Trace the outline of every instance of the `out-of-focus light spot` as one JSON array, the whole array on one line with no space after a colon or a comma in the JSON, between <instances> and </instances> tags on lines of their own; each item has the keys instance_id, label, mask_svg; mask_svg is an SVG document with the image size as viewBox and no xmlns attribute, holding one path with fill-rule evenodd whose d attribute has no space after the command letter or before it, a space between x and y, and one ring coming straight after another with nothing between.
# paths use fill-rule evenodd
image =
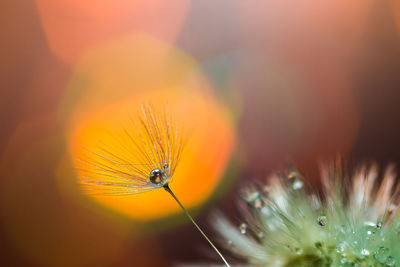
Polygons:
<instances>
[{"instance_id":1,"label":"out-of-focus light spot","mask_svg":"<svg viewBox=\"0 0 400 267\"><path fill-rule=\"evenodd\" d=\"M8 243L19 256L35 266L108 266L123 259L125 255L132 252L127 252L128 248L135 251L137 262L142 262L144 266L159 266L162 256L158 246L154 242L148 241L133 245L128 242L128 228L121 229L118 224L107 222L96 217L81 206L59 196L55 176L55 170L59 164L60 158L65 147L63 135L50 116L30 120L19 125L9 140L0 160L0 168L2 175L0 191L0 213L2 220L2 225ZM63 170L69 173L73 173L71 164ZM158 257L152 257L153 253L157 253Z\"/></svg>"},{"instance_id":2,"label":"out-of-focus light spot","mask_svg":"<svg viewBox=\"0 0 400 267\"><path fill-rule=\"evenodd\" d=\"M212 194L219 183L232 151L235 140L233 127L224 109L211 92L208 84L192 59L176 49L163 43L147 37L135 36L122 39L94 50L79 63L71 82L69 91L62 105L61 112L69 121L70 127L68 135L70 152L73 160L82 156L84 147L89 148L100 144L115 143L108 134L122 130L122 126L138 113L141 102L148 102L157 105L167 105L177 120L183 123L186 129L190 129L192 133L173 179L171 187L185 205L191 207L201 204ZM91 196L95 200L134 219L141 220L149 220L164 217L179 211L179 207L163 189L127 197ZM117 154L123 151L112 151Z\"/></svg>"},{"instance_id":3,"label":"out-of-focus light spot","mask_svg":"<svg viewBox=\"0 0 400 267\"><path fill-rule=\"evenodd\" d=\"M185 129L194 129L183 153L172 182L171 187L187 207L193 207L203 202L212 194L219 182L231 153L234 139L232 128L223 111L211 94L193 90L189 92L164 90L166 91L157 91L144 95L139 95L127 101L116 103L96 112L77 118L73 125L73 129L70 139L70 148L72 157L90 161L87 156L87 152L84 148L95 149L104 145L108 151L123 158L132 146L131 151L136 151L131 141L124 132L124 125L128 130L131 137L140 142L140 137L133 126L129 124L129 117L134 117L140 107L139 102L143 101L151 103L155 106L160 106L168 103L170 114L174 114L172 119L183 123ZM181 210L168 193L161 189L126 197L90 195L95 200L109 207L138 220L149 220L166 216Z\"/></svg>"},{"instance_id":4,"label":"out-of-focus light spot","mask_svg":"<svg viewBox=\"0 0 400 267\"><path fill-rule=\"evenodd\" d=\"M81 55L93 46L103 42L128 33L141 32L145 32L153 35L157 38L172 42L178 34L189 4L188 0L172 0L168 1L156 0L118 0L114 1L110 0L93 2L91 1L67 0L36 0L38 10L50 47L55 54L67 63L74 63Z\"/></svg>"},{"instance_id":5,"label":"out-of-focus light spot","mask_svg":"<svg viewBox=\"0 0 400 267\"><path fill-rule=\"evenodd\" d=\"M190 57L164 42L157 40L150 36L142 35L129 35L116 39L111 42L95 47L79 61L73 74L61 106L61 115L69 117L71 113L96 110L116 101L129 98L139 93L151 90L164 89L173 90L185 87L189 88L201 86L205 82L195 74L197 66L195 61Z\"/></svg>"}]
</instances>

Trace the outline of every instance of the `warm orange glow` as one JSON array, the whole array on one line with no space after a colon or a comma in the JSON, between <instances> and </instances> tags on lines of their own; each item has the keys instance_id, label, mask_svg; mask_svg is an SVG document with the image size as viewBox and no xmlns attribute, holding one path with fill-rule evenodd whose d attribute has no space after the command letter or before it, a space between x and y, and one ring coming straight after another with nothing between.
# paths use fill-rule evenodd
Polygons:
<instances>
[{"instance_id":1,"label":"warm orange glow","mask_svg":"<svg viewBox=\"0 0 400 267\"><path fill-rule=\"evenodd\" d=\"M400 34L400 2L397 0L392 0L392 7L394 18L396 22L397 27Z\"/></svg>"},{"instance_id":2,"label":"warm orange glow","mask_svg":"<svg viewBox=\"0 0 400 267\"><path fill-rule=\"evenodd\" d=\"M51 50L59 57L66 62L73 63L85 52L92 47L99 44L113 39L117 37L128 33L143 32L151 34L161 39L169 41L173 41L179 32L180 26L185 16L188 6L188 0L172 0L168 1L152 0L136 0L96 1L96 3L90 1L68 0L36 0L38 10Z\"/></svg>"},{"instance_id":3,"label":"warm orange glow","mask_svg":"<svg viewBox=\"0 0 400 267\"><path fill-rule=\"evenodd\" d=\"M104 143L112 153L124 156L135 150L128 147L132 144L122 132L124 123L128 121L129 117L135 117L140 106L139 101L150 101L155 107L167 103L170 110L176 120L184 123L185 128L193 130L173 179L171 187L185 205L192 207L198 205L210 196L220 181L221 175L225 168L233 146L234 137L232 128L223 111L211 94L195 90L186 92L165 90L146 93L125 101L116 103L100 110L75 119L73 123L70 139L70 150L73 158L87 159L87 152L83 148L94 148ZM179 211L179 207L169 195L162 188L154 191L123 197L91 195L93 199L109 207L138 220L148 220L166 216ZM128 128L133 138L139 138L133 127ZM115 145L119 142L126 146ZM127 156L134 159L134 154Z\"/></svg>"},{"instance_id":4,"label":"warm orange glow","mask_svg":"<svg viewBox=\"0 0 400 267\"><path fill-rule=\"evenodd\" d=\"M67 119L70 126L68 137L72 159L85 157L83 147L90 148L99 144L109 146L114 154L129 153L119 145L115 146L116 142L123 143L127 141L119 133L125 125L134 136L135 130L129 123L130 118L136 119L142 103L147 101L156 106L168 105L175 120L182 123L186 129L190 129L192 133L170 186L188 208L198 205L210 196L218 184L228 161L234 144L234 135L232 126L223 109L209 89L209 85L199 71L195 61L180 51L167 44L144 35L135 35L123 37L94 49L79 62L69 85L69 89L63 101L61 115ZM127 197L93 196L96 201L138 220L148 220L166 216L178 211L179 207L163 189ZM110 137L109 132L114 132L118 140ZM130 160L135 161L135 155L129 154Z\"/></svg>"},{"instance_id":5,"label":"warm orange glow","mask_svg":"<svg viewBox=\"0 0 400 267\"><path fill-rule=\"evenodd\" d=\"M179 50L165 43L147 35L127 35L96 47L84 56L77 64L71 79L68 90L62 102L61 112L69 117L69 113L74 112L79 113L85 111L100 109L112 103L131 98L138 93L161 89L172 90L180 90L184 88L203 87L203 78L197 72L197 66L194 60Z\"/></svg>"}]
</instances>

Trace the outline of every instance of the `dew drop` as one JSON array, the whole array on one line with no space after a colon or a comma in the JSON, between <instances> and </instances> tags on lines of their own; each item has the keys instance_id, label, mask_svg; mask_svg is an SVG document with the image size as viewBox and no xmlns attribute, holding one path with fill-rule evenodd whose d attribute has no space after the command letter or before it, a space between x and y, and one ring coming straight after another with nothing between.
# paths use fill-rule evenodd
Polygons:
<instances>
[{"instance_id":1,"label":"dew drop","mask_svg":"<svg viewBox=\"0 0 400 267\"><path fill-rule=\"evenodd\" d=\"M291 185L294 190L298 190L302 188L303 187L303 183L300 179L298 174L296 173L298 172L293 171L287 176Z\"/></svg>"},{"instance_id":2,"label":"dew drop","mask_svg":"<svg viewBox=\"0 0 400 267\"><path fill-rule=\"evenodd\" d=\"M374 256L377 261L381 263L384 263L389 253L389 249L385 247L381 246L383 247L379 247L379 249L375 252Z\"/></svg>"},{"instance_id":3,"label":"dew drop","mask_svg":"<svg viewBox=\"0 0 400 267\"><path fill-rule=\"evenodd\" d=\"M336 251L339 253L343 253L345 249L345 244L343 243L339 243L336 248Z\"/></svg>"},{"instance_id":4,"label":"dew drop","mask_svg":"<svg viewBox=\"0 0 400 267\"><path fill-rule=\"evenodd\" d=\"M246 198L247 202L251 203L253 202L260 197L259 193L256 191L253 192L245 195L247 195L248 196Z\"/></svg>"},{"instance_id":5,"label":"dew drop","mask_svg":"<svg viewBox=\"0 0 400 267\"><path fill-rule=\"evenodd\" d=\"M376 227L379 229L381 229L383 225L383 222L382 221L378 221Z\"/></svg>"},{"instance_id":6,"label":"dew drop","mask_svg":"<svg viewBox=\"0 0 400 267\"><path fill-rule=\"evenodd\" d=\"M255 191L247 195L246 200L247 202L255 208L259 210L263 207L263 202L259 193L260 192Z\"/></svg>"},{"instance_id":7,"label":"dew drop","mask_svg":"<svg viewBox=\"0 0 400 267\"><path fill-rule=\"evenodd\" d=\"M321 249L323 245L321 242L317 242L314 244L317 249Z\"/></svg>"},{"instance_id":8,"label":"dew drop","mask_svg":"<svg viewBox=\"0 0 400 267\"><path fill-rule=\"evenodd\" d=\"M361 252L362 255L366 256L370 254L369 250L365 249L362 249Z\"/></svg>"},{"instance_id":9,"label":"dew drop","mask_svg":"<svg viewBox=\"0 0 400 267\"><path fill-rule=\"evenodd\" d=\"M163 167L166 171L169 167L169 164L168 163L164 163L163 166Z\"/></svg>"},{"instance_id":10,"label":"dew drop","mask_svg":"<svg viewBox=\"0 0 400 267\"><path fill-rule=\"evenodd\" d=\"M162 185L166 183L167 179L167 177L164 171L165 170L159 169L156 169L152 170L149 176L150 181L155 185Z\"/></svg>"},{"instance_id":11,"label":"dew drop","mask_svg":"<svg viewBox=\"0 0 400 267\"><path fill-rule=\"evenodd\" d=\"M326 216L322 215L320 216L318 216L318 224L321 226L325 226L327 222L327 220Z\"/></svg>"},{"instance_id":12,"label":"dew drop","mask_svg":"<svg viewBox=\"0 0 400 267\"><path fill-rule=\"evenodd\" d=\"M232 246L233 243L232 240L227 240L227 244L230 246Z\"/></svg>"},{"instance_id":13,"label":"dew drop","mask_svg":"<svg viewBox=\"0 0 400 267\"><path fill-rule=\"evenodd\" d=\"M375 234L377 230L377 224L375 223L370 222L366 222L364 223L365 227L365 233L369 236L371 236L367 238L370 239L374 239L376 238L372 235L376 235Z\"/></svg>"},{"instance_id":14,"label":"dew drop","mask_svg":"<svg viewBox=\"0 0 400 267\"><path fill-rule=\"evenodd\" d=\"M302 254L303 252L303 250L301 248L297 247L295 249L295 253L298 254Z\"/></svg>"},{"instance_id":15,"label":"dew drop","mask_svg":"<svg viewBox=\"0 0 400 267\"><path fill-rule=\"evenodd\" d=\"M239 227L240 233L244 235L245 234L247 233L247 225L244 223L242 223Z\"/></svg>"},{"instance_id":16,"label":"dew drop","mask_svg":"<svg viewBox=\"0 0 400 267\"><path fill-rule=\"evenodd\" d=\"M258 236L260 239L264 237L264 234L261 230L258 234Z\"/></svg>"},{"instance_id":17,"label":"dew drop","mask_svg":"<svg viewBox=\"0 0 400 267\"><path fill-rule=\"evenodd\" d=\"M297 180L293 182L292 187L294 190L298 190L302 188L303 186L303 182L299 180Z\"/></svg>"},{"instance_id":18,"label":"dew drop","mask_svg":"<svg viewBox=\"0 0 400 267\"><path fill-rule=\"evenodd\" d=\"M395 260L392 256L388 256L385 262L386 265L391 266L395 266Z\"/></svg>"}]
</instances>

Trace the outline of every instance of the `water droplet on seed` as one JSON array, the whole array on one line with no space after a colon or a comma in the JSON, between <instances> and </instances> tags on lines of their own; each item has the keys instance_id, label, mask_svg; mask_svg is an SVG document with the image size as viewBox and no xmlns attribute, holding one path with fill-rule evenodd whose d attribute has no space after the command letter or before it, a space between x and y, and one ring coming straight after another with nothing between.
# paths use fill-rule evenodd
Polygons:
<instances>
[{"instance_id":1,"label":"water droplet on seed","mask_svg":"<svg viewBox=\"0 0 400 267\"><path fill-rule=\"evenodd\" d=\"M369 250L366 249L362 249L361 254L365 256L366 256L370 254Z\"/></svg>"},{"instance_id":2,"label":"water droplet on seed","mask_svg":"<svg viewBox=\"0 0 400 267\"><path fill-rule=\"evenodd\" d=\"M395 266L395 261L394 257L390 256L388 256L385 262L387 264L385 265L391 266Z\"/></svg>"},{"instance_id":3,"label":"water droplet on seed","mask_svg":"<svg viewBox=\"0 0 400 267\"><path fill-rule=\"evenodd\" d=\"M303 252L303 250L301 248L297 247L295 249L295 253L298 254L302 254Z\"/></svg>"},{"instance_id":4,"label":"water droplet on seed","mask_svg":"<svg viewBox=\"0 0 400 267\"><path fill-rule=\"evenodd\" d=\"M325 226L327 222L327 220L326 216L322 215L320 216L318 216L318 224L321 226Z\"/></svg>"},{"instance_id":5,"label":"water droplet on seed","mask_svg":"<svg viewBox=\"0 0 400 267\"><path fill-rule=\"evenodd\" d=\"M384 263L389 253L389 249L385 247L381 246L375 253L374 256L377 261L381 263Z\"/></svg>"},{"instance_id":6,"label":"water droplet on seed","mask_svg":"<svg viewBox=\"0 0 400 267\"><path fill-rule=\"evenodd\" d=\"M239 229L241 234L246 234L247 230L247 225L244 223L242 223L239 227Z\"/></svg>"},{"instance_id":7,"label":"water droplet on seed","mask_svg":"<svg viewBox=\"0 0 400 267\"><path fill-rule=\"evenodd\" d=\"M300 179L298 173L294 171L293 171L287 176L289 181L291 185L294 190L298 190L302 188L303 187L303 183Z\"/></svg>"},{"instance_id":8,"label":"water droplet on seed","mask_svg":"<svg viewBox=\"0 0 400 267\"><path fill-rule=\"evenodd\" d=\"M345 249L345 244L343 243L339 243L336 248L336 251L339 253L343 253Z\"/></svg>"},{"instance_id":9,"label":"water droplet on seed","mask_svg":"<svg viewBox=\"0 0 400 267\"><path fill-rule=\"evenodd\" d=\"M316 248L321 249L323 245L321 242L317 242L314 244Z\"/></svg>"},{"instance_id":10,"label":"water droplet on seed","mask_svg":"<svg viewBox=\"0 0 400 267\"><path fill-rule=\"evenodd\" d=\"M297 180L293 182L292 187L294 190L297 190L302 188L303 186L303 182L299 180Z\"/></svg>"},{"instance_id":11,"label":"water droplet on seed","mask_svg":"<svg viewBox=\"0 0 400 267\"><path fill-rule=\"evenodd\" d=\"M161 185L165 184L167 178L165 173L164 170L160 169L155 169L153 170L152 170L149 176L150 181L155 185Z\"/></svg>"}]
</instances>

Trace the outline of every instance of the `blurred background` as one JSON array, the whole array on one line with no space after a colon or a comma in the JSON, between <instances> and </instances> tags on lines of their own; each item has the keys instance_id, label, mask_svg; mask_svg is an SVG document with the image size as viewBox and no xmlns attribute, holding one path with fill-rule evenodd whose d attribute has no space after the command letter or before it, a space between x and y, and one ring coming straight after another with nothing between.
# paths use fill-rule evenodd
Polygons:
<instances>
[{"instance_id":1,"label":"blurred background","mask_svg":"<svg viewBox=\"0 0 400 267\"><path fill-rule=\"evenodd\" d=\"M180 167L182 173L171 186L212 239L217 241L210 219L213 211L221 208L235 221L240 222L235 206L242 188L253 181L264 181L270 173L294 163L309 179L311 184L318 184L318 164L341 155L350 162L400 163L400 89L400 2L396 0L304 0L294 1L272 0L265 1L253 0L118 0L108 1L52 0L2 0L0 4L1 61L0 69L0 266L171 266L178 263L220 262L196 230L181 213L172 199L164 198L165 192L154 192L123 199L96 199L81 194L74 169L74 148L79 138L75 132L84 122L112 120L124 113L133 113L142 98L185 104L180 114L197 129Z\"/></svg>"}]
</instances>

